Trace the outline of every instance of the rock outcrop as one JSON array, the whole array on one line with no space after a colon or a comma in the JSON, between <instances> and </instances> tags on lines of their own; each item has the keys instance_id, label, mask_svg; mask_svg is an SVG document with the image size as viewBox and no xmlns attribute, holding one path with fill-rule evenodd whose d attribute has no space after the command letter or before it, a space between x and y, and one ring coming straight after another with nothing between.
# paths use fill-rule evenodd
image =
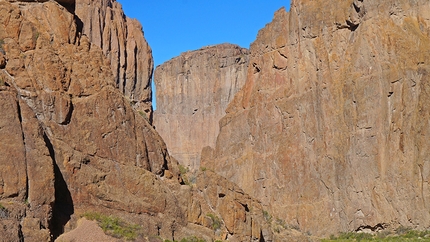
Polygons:
<instances>
[{"instance_id":1,"label":"rock outcrop","mask_svg":"<svg viewBox=\"0 0 430 242\"><path fill-rule=\"evenodd\" d=\"M206 47L196 51L186 52L175 58L157 67L154 74L154 81L156 85L157 109L154 115L154 125L166 143L170 154L177 159L179 163L193 171L199 168L201 149L206 146L214 147L219 130L218 122L225 114L225 110L235 94L243 85L246 79L246 72L248 64L248 50L235 45L227 44Z\"/></svg>"},{"instance_id":2,"label":"rock outcrop","mask_svg":"<svg viewBox=\"0 0 430 242\"><path fill-rule=\"evenodd\" d=\"M206 148L202 155L202 165L222 175L262 202L267 211L289 225L314 235L327 236L336 232L387 229L401 226L422 229L430 227L430 212L427 207L430 196L429 126L430 42L430 4L428 0L369 1L365 0L325 1L294 0L289 13L282 9L277 11L273 21L260 31L256 40L252 45L246 84L230 104L226 115L220 122L221 129L214 149Z\"/></svg>"},{"instance_id":3,"label":"rock outcrop","mask_svg":"<svg viewBox=\"0 0 430 242\"><path fill-rule=\"evenodd\" d=\"M183 181L176 161L169 156L164 142L146 118L132 107L133 103L117 88L116 78L112 71L111 59L106 56L102 48L80 32L79 21L71 10L53 1L40 2L12 2L0 0L0 105L2 112L0 119L0 241L52 241L65 232L75 229L81 216L89 211L114 216L138 225L141 241L146 241L150 238L180 239L194 235L211 240L215 238L258 241L272 236L264 217L261 205L230 182L212 173L202 173L196 180L197 184L180 185ZM201 213L196 213L194 208L199 206ZM230 214L237 215L238 219L231 219ZM145 71L150 72L151 66Z\"/></svg>"},{"instance_id":4,"label":"rock outcrop","mask_svg":"<svg viewBox=\"0 0 430 242\"><path fill-rule=\"evenodd\" d=\"M123 12L121 4L113 0L55 0L59 3L73 13L76 21L76 26L79 33L87 36L90 42L101 48L110 61L111 67L113 73L115 85L129 100L133 107L146 115L150 122L152 122L152 103L151 82L153 70L153 64L152 51L144 37L141 24L135 19L128 18ZM38 3L46 2L49 0L5 0L9 2L40 2Z\"/></svg>"},{"instance_id":5,"label":"rock outcrop","mask_svg":"<svg viewBox=\"0 0 430 242\"><path fill-rule=\"evenodd\" d=\"M0 0L0 32L1 48L6 63L0 71L2 116L0 129L2 138L0 165L0 203L6 212L1 222L9 237L19 236L26 241L47 241L63 232L63 227L77 209L86 210L92 206L144 215L135 219L145 220L149 228L155 228L157 221L181 223L183 217L175 202L175 198L167 192L167 186L159 180L168 169L172 178L178 178L163 141L146 119L132 109L129 101L116 88L109 61L98 46L91 43L87 37L78 35L74 15L55 2L15 4ZM163 226L163 234L171 236L170 226ZM170 218L160 218L160 213Z\"/></svg>"},{"instance_id":6,"label":"rock outcrop","mask_svg":"<svg viewBox=\"0 0 430 242\"><path fill-rule=\"evenodd\" d=\"M141 24L135 19L131 19L125 16L120 4L114 0L76 0L75 13L78 20L78 26L84 35L88 36L90 42L102 48L103 52L110 60L112 70L116 87L129 99L135 109L146 114L151 123L152 121L152 104L151 83L153 67L152 51L148 44L144 38Z\"/></svg>"}]
</instances>

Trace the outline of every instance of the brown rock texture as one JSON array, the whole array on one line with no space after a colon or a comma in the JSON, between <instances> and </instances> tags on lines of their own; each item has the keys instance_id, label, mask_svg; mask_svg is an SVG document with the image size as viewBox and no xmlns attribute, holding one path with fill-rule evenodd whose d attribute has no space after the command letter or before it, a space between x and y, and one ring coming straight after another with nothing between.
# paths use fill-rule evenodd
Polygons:
<instances>
[{"instance_id":1,"label":"brown rock texture","mask_svg":"<svg viewBox=\"0 0 430 242\"><path fill-rule=\"evenodd\" d=\"M427 207L430 196L429 126L430 42L430 3L426 0L370 1L364 0L328 1L294 0L290 12L280 9L276 13L273 21L260 31L256 40L252 45L246 84L233 100L220 124L221 128L215 149L206 148L202 155L202 165L220 174L235 183L247 193L261 201L268 212L287 224L314 235L325 236L342 231L379 230L403 226L418 229L424 229L430 226L430 212Z\"/></svg>"},{"instance_id":2,"label":"brown rock texture","mask_svg":"<svg viewBox=\"0 0 430 242\"><path fill-rule=\"evenodd\" d=\"M75 13L78 19L78 27L83 35L88 36L90 42L102 48L103 52L109 59L113 73L115 85L129 100L132 104L134 108L146 114L148 119L152 122L152 104L151 83L153 67L152 51L144 37L141 24L137 20L129 18L125 16L120 3L113 0L76 0Z\"/></svg>"},{"instance_id":3,"label":"brown rock texture","mask_svg":"<svg viewBox=\"0 0 430 242\"><path fill-rule=\"evenodd\" d=\"M5 61L0 70L0 105L3 109L0 121L1 152L0 161L0 201L2 212L0 223L8 241L50 241L64 231L64 226L76 211L84 211L96 206L102 211L109 209L127 214L132 212L135 221L145 221L146 232L171 238L173 224L185 225L186 221L182 219L182 212L176 205L176 198L167 191L168 187L160 179L168 169L171 179L179 179L175 164L171 162L164 143L148 121L133 109L128 99L115 88L115 79L111 71L110 62L97 45L91 43L85 35L79 36L73 14L56 2L36 3L12 3L0 0L0 29L1 51Z\"/></svg>"},{"instance_id":4,"label":"brown rock texture","mask_svg":"<svg viewBox=\"0 0 430 242\"><path fill-rule=\"evenodd\" d=\"M228 238L232 241L259 241L263 238L272 238L267 222L262 217L261 205L233 184L213 173L205 173L195 179L197 184L180 185L183 181L176 161L169 156L164 142L145 116L134 109L133 104L116 85L116 78L112 71L111 61L97 44L91 42L88 36L80 34L79 22L71 10L54 1L40 2L13 2L0 0L0 107L2 112L0 123L0 241L53 241L68 231L73 238L82 228L77 222L85 212L93 212L114 216L139 226L140 230L138 241L154 241L149 238L176 240L195 235L210 240L217 238ZM77 238L86 241L99 240L93 236L85 234ZM215 220L208 213L218 216L222 221L215 227ZM203 214L196 214L194 210L198 203ZM216 191L223 191L222 196Z\"/></svg>"},{"instance_id":5,"label":"brown rock texture","mask_svg":"<svg viewBox=\"0 0 430 242\"><path fill-rule=\"evenodd\" d=\"M246 72L248 64L248 50L232 44L222 44L206 47L196 51L186 52L175 58L157 67L154 74L154 81L156 85L157 109L154 115L154 124L157 130L166 142L169 152L178 162L191 170L199 169L201 149L206 146L214 147L219 130L218 120L225 114L225 110L235 94L243 85L246 79Z\"/></svg>"}]
</instances>

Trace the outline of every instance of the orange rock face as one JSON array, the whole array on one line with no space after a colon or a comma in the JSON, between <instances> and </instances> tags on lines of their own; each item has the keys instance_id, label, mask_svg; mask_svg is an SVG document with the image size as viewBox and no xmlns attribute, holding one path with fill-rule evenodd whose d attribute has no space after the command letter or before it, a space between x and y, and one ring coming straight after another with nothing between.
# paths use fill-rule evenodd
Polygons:
<instances>
[{"instance_id":1,"label":"orange rock face","mask_svg":"<svg viewBox=\"0 0 430 242\"><path fill-rule=\"evenodd\" d=\"M177 159L181 164L193 171L199 168L200 162L200 154L203 147L208 146L214 147L219 128L218 121L225 114L225 110L235 94L244 85L248 63L248 50L228 43L204 48L199 50L185 53L157 67L154 76L157 93L157 109L155 113L154 122L156 129L164 139L171 155Z\"/></svg>"},{"instance_id":2,"label":"orange rock face","mask_svg":"<svg viewBox=\"0 0 430 242\"><path fill-rule=\"evenodd\" d=\"M152 77L153 66L152 51L148 44L144 38L141 24L137 20L126 17L120 4L114 0L77 0L74 12L79 20L78 26L84 35L88 36L90 42L102 48L103 52L109 59L114 79L115 85L129 100L135 109L145 113L148 119L152 122L152 97L150 84Z\"/></svg>"},{"instance_id":3,"label":"orange rock face","mask_svg":"<svg viewBox=\"0 0 430 242\"><path fill-rule=\"evenodd\" d=\"M159 180L167 169L172 179L178 178L175 166L170 160L164 143L148 121L133 109L129 101L115 86L115 78L112 74L110 62L99 47L89 41L88 37L78 35L74 16L56 2L16 4L0 1L0 27L1 53L5 61L0 70L0 104L2 108L2 116L0 120L1 153L0 164L0 200L5 218L0 221L11 241L22 239L26 241L49 241L63 232L63 227L70 219L75 210L84 211L92 207L126 211L125 213L146 214L134 219L147 221L149 233L156 228L155 224L162 220L165 226L159 225L166 237L171 237L171 223L182 223L181 212L175 204L175 198L166 191L167 187ZM148 217L163 214L170 219L158 217L149 221Z\"/></svg>"},{"instance_id":4,"label":"orange rock face","mask_svg":"<svg viewBox=\"0 0 430 242\"><path fill-rule=\"evenodd\" d=\"M264 219L260 204L227 181L215 174L203 175L196 180L198 184L181 185L182 181L176 161L169 156L164 142L154 129L145 115L136 111L124 90L118 90L115 73L112 73L112 61L104 50L82 33L75 15L67 8L53 1L40 2L18 2L0 1L0 106L2 111L0 125L0 241L53 241L65 232L75 229L80 216L87 212L95 212L118 217L140 227L139 241L146 241L149 237L176 240L195 235L209 240L231 238L249 239L272 238ZM217 201L206 199L205 193L228 188ZM195 213L197 200L204 214L187 216ZM207 214L216 215L221 221L212 218ZM152 66L145 69L150 74ZM230 213L238 218L229 217Z\"/></svg>"},{"instance_id":5,"label":"orange rock face","mask_svg":"<svg viewBox=\"0 0 430 242\"><path fill-rule=\"evenodd\" d=\"M292 2L290 13L281 8L275 15L274 20L259 32L257 39L252 45L246 84L233 100L220 124L221 128L215 149L206 149L202 156L202 165L226 177L252 196L260 200L268 211L287 223L311 234L326 236L341 231L352 231L386 229L402 226L420 229L429 228L430 212L426 207L430 198L429 187L429 129L428 120L430 113L427 104L430 100L429 92L430 46L430 6L428 1L335 1L313 1L297 0Z\"/></svg>"}]
</instances>

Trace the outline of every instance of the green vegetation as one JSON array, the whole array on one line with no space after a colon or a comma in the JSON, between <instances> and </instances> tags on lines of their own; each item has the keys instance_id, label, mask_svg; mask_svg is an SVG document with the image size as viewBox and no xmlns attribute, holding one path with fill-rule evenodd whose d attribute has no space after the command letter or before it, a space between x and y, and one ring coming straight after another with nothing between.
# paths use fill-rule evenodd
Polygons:
<instances>
[{"instance_id":1,"label":"green vegetation","mask_svg":"<svg viewBox=\"0 0 430 242\"><path fill-rule=\"evenodd\" d=\"M0 79L0 86L4 86L5 84L4 80L1 78Z\"/></svg>"},{"instance_id":2,"label":"green vegetation","mask_svg":"<svg viewBox=\"0 0 430 242\"><path fill-rule=\"evenodd\" d=\"M179 165L179 170L181 175L184 175L190 170L182 165Z\"/></svg>"},{"instance_id":3,"label":"green vegetation","mask_svg":"<svg viewBox=\"0 0 430 242\"><path fill-rule=\"evenodd\" d=\"M220 220L216 215L212 214L207 214L207 216L211 218L212 222L212 228L215 230L217 230L221 228L221 222Z\"/></svg>"},{"instance_id":4,"label":"green vegetation","mask_svg":"<svg viewBox=\"0 0 430 242\"><path fill-rule=\"evenodd\" d=\"M0 49L2 49L5 42L4 43L4 39L0 39Z\"/></svg>"},{"instance_id":5,"label":"green vegetation","mask_svg":"<svg viewBox=\"0 0 430 242\"><path fill-rule=\"evenodd\" d=\"M199 238L198 238L194 236L190 236L192 237L187 237L180 240L179 242L202 242L206 242L206 240ZM172 241L168 240L163 241L166 242L172 242ZM174 240L176 241L174 241L173 242L177 242L179 241Z\"/></svg>"},{"instance_id":6,"label":"green vegetation","mask_svg":"<svg viewBox=\"0 0 430 242\"><path fill-rule=\"evenodd\" d=\"M138 235L139 230L141 226L133 224L129 224L116 217L103 215L103 214L93 212L89 212L84 214L81 216L90 220L94 220L98 222L98 223L105 233L117 238L123 238L127 240L135 240Z\"/></svg>"},{"instance_id":7,"label":"green vegetation","mask_svg":"<svg viewBox=\"0 0 430 242\"><path fill-rule=\"evenodd\" d=\"M272 217L269 213L268 211L264 210L263 211L263 216L266 221L270 223L272 219Z\"/></svg>"},{"instance_id":8,"label":"green vegetation","mask_svg":"<svg viewBox=\"0 0 430 242\"><path fill-rule=\"evenodd\" d=\"M192 186L193 180L195 183L195 178L190 180L187 174L189 171L190 170L182 165L179 165L179 171L182 178L184 184L187 185Z\"/></svg>"},{"instance_id":9,"label":"green vegetation","mask_svg":"<svg viewBox=\"0 0 430 242\"><path fill-rule=\"evenodd\" d=\"M205 167L200 167L200 170L204 172L205 171L208 169Z\"/></svg>"},{"instance_id":10,"label":"green vegetation","mask_svg":"<svg viewBox=\"0 0 430 242\"><path fill-rule=\"evenodd\" d=\"M401 228L396 230L396 233L380 232L375 234L348 232L350 233L343 233L336 237L332 235L329 239L322 240L323 242L340 241L340 242L357 241L365 242L372 241L394 242L409 241L421 241L419 242L430 241L430 231L418 231Z\"/></svg>"},{"instance_id":11,"label":"green vegetation","mask_svg":"<svg viewBox=\"0 0 430 242\"><path fill-rule=\"evenodd\" d=\"M277 218L275 220L274 229L273 229L276 233L280 233L283 229L284 230L288 228L288 226L284 220Z\"/></svg>"},{"instance_id":12,"label":"green vegetation","mask_svg":"<svg viewBox=\"0 0 430 242\"><path fill-rule=\"evenodd\" d=\"M0 210L7 210L4 206L0 203Z\"/></svg>"}]
</instances>

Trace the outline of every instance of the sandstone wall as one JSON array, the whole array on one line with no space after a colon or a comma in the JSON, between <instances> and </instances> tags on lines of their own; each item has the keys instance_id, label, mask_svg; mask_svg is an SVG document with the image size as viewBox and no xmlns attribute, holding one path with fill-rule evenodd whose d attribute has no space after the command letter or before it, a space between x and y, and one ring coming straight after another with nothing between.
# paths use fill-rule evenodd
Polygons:
<instances>
[{"instance_id":1,"label":"sandstone wall","mask_svg":"<svg viewBox=\"0 0 430 242\"><path fill-rule=\"evenodd\" d=\"M206 148L202 155L202 165L222 175L237 184L246 192L260 200L270 213L288 224L311 234L327 236L337 231L375 230L402 226L420 229L429 228L430 213L427 207L430 198L429 121L430 45L430 3L426 0L369 1L365 0L325 1L294 0L289 13L282 9L275 14L274 20L259 32L257 39L252 45L246 84L233 100L220 124L221 128L215 149Z\"/></svg>"},{"instance_id":2,"label":"sandstone wall","mask_svg":"<svg viewBox=\"0 0 430 242\"><path fill-rule=\"evenodd\" d=\"M148 241L155 238L178 240L190 236L204 237L208 240L229 238L233 241L260 241L265 237L269 242L272 235L263 216L261 205L234 185L215 174L201 175L196 184L184 185L176 162L169 156L164 142L145 117L132 107L130 100L117 89L114 75L111 70L111 61L97 44L92 43L86 35L80 36L74 13L53 1L44 2L12 3L0 0L0 107L2 112L0 123L0 241L52 241L60 235L75 228L81 215L87 212L96 212L117 217L140 227L138 241ZM219 217L219 226L215 227L209 214ZM200 209L198 214L195 209L197 203Z\"/></svg>"},{"instance_id":3,"label":"sandstone wall","mask_svg":"<svg viewBox=\"0 0 430 242\"><path fill-rule=\"evenodd\" d=\"M246 71L248 64L248 50L235 45L227 44L222 44L203 48L199 50L185 53L157 67L154 76L154 81L156 85L157 107L154 117L154 125L166 143L170 154L174 157L183 165L193 170L199 169L200 155L203 146L214 146L219 129L218 120L225 114L225 110L235 94L243 85L246 78Z\"/></svg>"},{"instance_id":4,"label":"sandstone wall","mask_svg":"<svg viewBox=\"0 0 430 242\"><path fill-rule=\"evenodd\" d=\"M76 0L74 11L77 17L79 30L88 37L90 41L101 48L110 61L111 66L113 73L115 85L129 100L137 110L145 113L152 123L152 104L151 83L153 67L152 51L144 37L141 24L135 19L131 19L125 16L120 4L114 0Z\"/></svg>"},{"instance_id":5,"label":"sandstone wall","mask_svg":"<svg viewBox=\"0 0 430 242\"><path fill-rule=\"evenodd\" d=\"M49 241L63 232L64 226L76 211L88 211L92 206L135 214L135 220L142 222L149 233L157 234L157 223L162 222L159 233L171 238L172 223L185 224L183 213L176 204L176 198L166 191L167 186L159 180L166 174L172 179L179 179L174 163L170 160L164 143L148 121L132 109L129 101L115 87L115 79L112 74L110 62L98 46L90 42L88 37L78 35L74 15L55 2L12 4L6 1L0 1L0 100L2 111L0 126L1 146L0 171L1 235L6 234L7 241Z\"/></svg>"}]
</instances>

